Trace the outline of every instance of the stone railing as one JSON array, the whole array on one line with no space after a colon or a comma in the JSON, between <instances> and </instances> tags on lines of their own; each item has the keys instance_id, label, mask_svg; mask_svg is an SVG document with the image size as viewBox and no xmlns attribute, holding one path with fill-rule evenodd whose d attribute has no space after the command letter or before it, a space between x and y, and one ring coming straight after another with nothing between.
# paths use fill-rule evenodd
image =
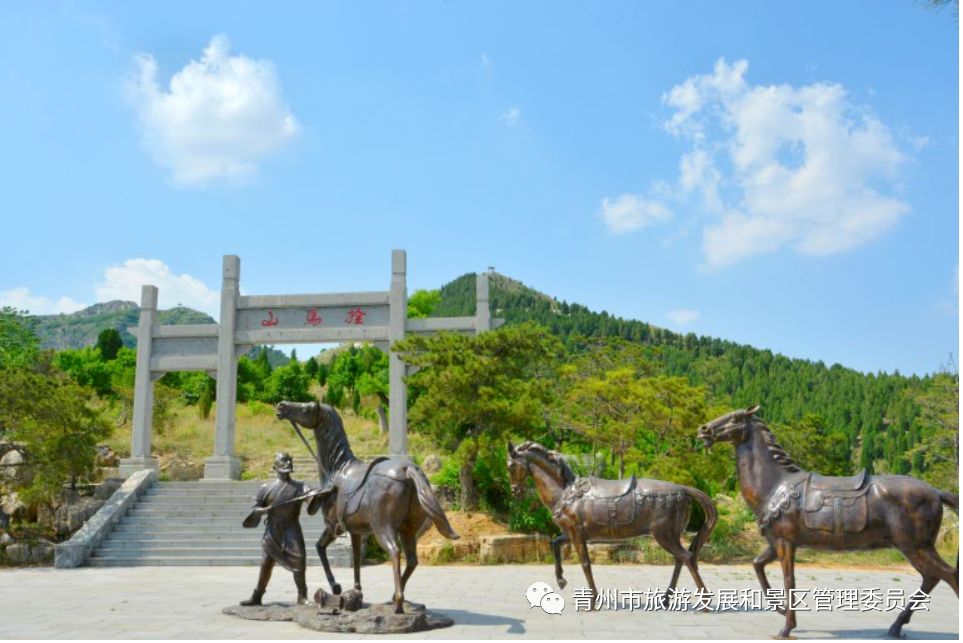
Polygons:
<instances>
[{"instance_id":1,"label":"stone railing","mask_svg":"<svg viewBox=\"0 0 963 643\"><path fill-rule=\"evenodd\" d=\"M115 491L99 511L84 524L69 541L55 545L55 568L72 568L82 565L111 529L126 513L141 495L157 481L157 471L152 469L144 469L131 474L119 489Z\"/></svg>"}]
</instances>

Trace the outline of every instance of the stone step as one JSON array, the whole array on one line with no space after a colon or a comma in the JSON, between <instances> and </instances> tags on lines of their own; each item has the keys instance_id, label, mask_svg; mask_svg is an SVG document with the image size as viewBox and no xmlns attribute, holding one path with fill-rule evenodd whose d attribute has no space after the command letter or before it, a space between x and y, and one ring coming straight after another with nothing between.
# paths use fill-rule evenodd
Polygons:
<instances>
[{"instance_id":1,"label":"stone step","mask_svg":"<svg viewBox=\"0 0 963 643\"><path fill-rule=\"evenodd\" d=\"M264 534L264 529L238 530L209 530L189 528L181 530L162 531L158 530L142 531L112 531L104 542L115 541L140 541L173 540L181 541L192 540L231 540L254 541L260 542ZM301 530L305 541L316 540L322 533L321 529ZM345 542L349 541L347 536L341 535Z\"/></svg>"},{"instance_id":2,"label":"stone step","mask_svg":"<svg viewBox=\"0 0 963 643\"><path fill-rule=\"evenodd\" d=\"M251 490L251 492L230 492L222 494L204 494L200 493L196 494L156 494L158 495L145 494L141 497L143 501L172 503L177 502L229 501L234 500L242 500L249 501L256 497L258 490Z\"/></svg>"},{"instance_id":3,"label":"stone step","mask_svg":"<svg viewBox=\"0 0 963 643\"><path fill-rule=\"evenodd\" d=\"M251 502L257 495L257 489L246 492L227 492L222 494L200 493L195 494L165 493L155 495L145 494L141 497L144 501L155 502L173 503L182 502L217 502L240 501Z\"/></svg>"},{"instance_id":4,"label":"stone step","mask_svg":"<svg viewBox=\"0 0 963 643\"><path fill-rule=\"evenodd\" d=\"M88 559L87 564L92 567L162 566L256 566L260 564L260 557L229 556L209 557L203 558L199 557L185 556L176 557L150 556L134 558L100 557L95 554ZM350 567L350 561L346 557L344 560L329 558L330 565L338 567ZM312 557L306 562L309 567L321 567L321 561L316 557Z\"/></svg>"},{"instance_id":5,"label":"stone step","mask_svg":"<svg viewBox=\"0 0 963 643\"><path fill-rule=\"evenodd\" d=\"M148 536L167 535L181 537L180 533L186 537L204 535L218 535L240 537L260 537L264 533L263 522L261 527L249 529L242 528L238 521L225 525L186 523L180 523L169 525L153 525L147 526L122 523L114 528L106 537L129 537L133 535ZM324 529L323 522L308 526L302 524L302 532L305 538L316 537L321 534Z\"/></svg>"},{"instance_id":6,"label":"stone step","mask_svg":"<svg viewBox=\"0 0 963 643\"><path fill-rule=\"evenodd\" d=\"M235 526L240 527L240 524L246 514L242 513L239 514L226 514L222 516L206 516L190 517L190 523L203 526L220 526L225 527ZM170 516L162 515L157 516L145 517L133 517L124 521L124 524L131 525L138 525L148 527L159 526L163 526L169 523L176 518ZM322 521L318 519L319 525ZM305 523L301 523L303 528Z\"/></svg>"},{"instance_id":7,"label":"stone step","mask_svg":"<svg viewBox=\"0 0 963 643\"><path fill-rule=\"evenodd\" d=\"M255 504L254 497L236 496L235 497L184 499L170 499L162 498L158 499L146 497L139 499L135 509L154 508L168 509L182 507L216 509L220 507L251 507Z\"/></svg>"},{"instance_id":8,"label":"stone step","mask_svg":"<svg viewBox=\"0 0 963 643\"><path fill-rule=\"evenodd\" d=\"M149 505L136 507L128 512L128 516L143 518L184 515L202 517L219 517L246 516L253 507L249 503L234 506L186 507L168 507L160 508Z\"/></svg>"},{"instance_id":9,"label":"stone step","mask_svg":"<svg viewBox=\"0 0 963 643\"><path fill-rule=\"evenodd\" d=\"M247 485L228 487L202 487L159 488L155 487L146 491L145 495L150 496L173 495L198 495L205 494L222 495L234 493L254 493L267 483L259 483L252 485Z\"/></svg>"},{"instance_id":10,"label":"stone step","mask_svg":"<svg viewBox=\"0 0 963 643\"><path fill-rule=\"evenodd\" d=\"M212 517L201 519L197 517L186 519L182 517L167 517L137 518L122 522L114 528L116 529L129 527L147 530L171 528L196 527L207 530L232 531L242 532L247 530L241 525L246 512L216 518ZM321 530L324 525L323 520L301 522L302 530ZM263 532L264 521L257 530Z\"/></svg>"},{"instance_id":11,"label":"stone step","mask_svg":"<svg viewBox=\"0 0 963 643\"><path fill-rule=\"evenodd\" d=\"M259 545L255 544L251 546L223 546L201 547L187 546L128 548L100 548L96 551L96 555L112 558L129 558L156 557L185 557L192 556L201 558L231 556L242 556L260 559L263 551ZM332 547L327 550L329 561L332 556L342 555L346 556L351 555L349 551ZM306 548L306 554L315 553Z\"/></svg>"},{"instance_id":12,"label":"stone step","mask_svg":"<svg viewBox=\"0 0 963 643\"><path fill-rule=\"evenodd\" d=\"M218 502L223 502L238 501L251 502L257 495L257 490L253 490L249 493L245 492L233 492L221 494L161 494L155 495L145 494L140 498L141 502L183 503Z\"/></svg>"},{"instance_id":13,"label":"stone step","mask_svg":"<svg viewBox=\"0 0 963 643\"><path fill-rule=\"evenodd\" d=\"M204 490L208 491L217 492L236 490L256 489L270 481L267 480L251 480L253 481L231 482L222 481L214 482L195 481L185 482L161 482L152 487L151 492L164 491L177 491L192 492Z\"/></svg>"},{"instance_id":14,"label":"stone step","mask_svg":"<svg viewBox=\"0 0 963 643\"><path fill-rule=\"evenodd\" d=\"M244 530L243 528L234 529L224 528L201 528L191 525L184 525L167 528L160 527L149 529L131 528L122 524L109 534L108 538L120 538L161 537L182 539L186 538L215 537L221 536L226 537L248 537L261 539L263 532L263 528L259 529ZM319 527L307 529L302 528L302 532L306 540L319 538L323 528Z\"/></svg>"},{"instance_id":15,"label":"stone step","mask_svg":"<svg viewBox=\"0 0 963 643\"><path fill-rule=\"evenodd\" d=\"M219 492L256 489L273 481L270 480L252 480L252 481L225 483L201 482L167 483L159 483L153 486L148 492L150 493L165 492L190 493L202 491Z\"/></svg>"},{"instance_id":16,"label":"stone step","mask_svg":"<svg viewBox=\"0 0 963 643\"><path fill-rule=\"evenodd\" d=\"M121 539L109 539L101 545L101 549L147 549L159 547L182 547L186 546L207 547L255 547L260 549L261 538L214 538L210 537L181 539L160 537L152 539L143 538ZM350 547L350 543L346 541L336 541L329 546L329 550L342 546ZM316 539L312 540L305 538L305 545L313 549Z\"/></svg>"},{"instance_id":17,"label":"stone step","mask_svg":"<svg viewBox=\"0 0 963 643\"><path fill-rule=\"evenodd\" d=\"M216 509L218 507L230 506L235 507L239 506L248 508L254 505L254 495L242 496L221 497L175 498L158 498L144 497L139 500L136 506L137 509L154 507L165 508L190 507Z\"/></svg>"},{"instance_id":18,"label":"stone step","mask_svg":"<svg viewBox=\"0 0 963 643\"><path fill-rule=\"evenodd\" d=\"M107 536L88 561L91 566L196 565L201 566L224 565L258 565L262 557L261 540L264 528L244 529L240 523L248 513L258 490L266 480L236 482L165 482L156 484L144 494ZM325 527L321 517L303 517L302 528L310 565L321 564L314 552L314 546ZM334 565L351 566L350 540L342 538L329 545L328 556Z\"/></svg>"},{"instance_id":19,"label":"stone step","mask_svg":"<svg viewBox=\"0 0 963 643\"><path fill-rule=\"evenodd\" d=\"M132 518L177 517L203 518L207 517L216 518L228 518L238 516L242 518L248 514L251 508L249 504L233 507L180 507L160 508L153 506L132 509L127 514Z\"/></svg>"}]
</instances>

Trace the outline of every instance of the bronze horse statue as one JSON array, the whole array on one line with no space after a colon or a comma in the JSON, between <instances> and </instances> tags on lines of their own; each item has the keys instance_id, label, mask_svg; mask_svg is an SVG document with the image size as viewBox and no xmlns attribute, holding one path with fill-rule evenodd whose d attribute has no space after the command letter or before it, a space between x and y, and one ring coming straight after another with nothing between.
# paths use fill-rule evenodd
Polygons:
<instances>
[{"instance_id":1,"label":"bronze horse statue","mask_svg":"<svg viewBox=\"0 0 963 643\"><path fill-rule=\"evenodd\" d=\"M319 553L341 532L348 532L351 538L355 589L361 591L360 574L363 535L372 534L390 557L393 565L395 591L393 597L396 613L403 613L404 587L418 563L416 547L418 536L433 523L441 534L452 540L459 538L450 525L425 475L419 467L406 458L378 458L369 463L358 460L351 451L341 418L332 407L317 402L297 403L283 401L276 406L276 417L312 430L315 436L320 474L336 489L336 500L324 508L327 543L318 542ZM332 591L339 593L325 556L321 554ZM400 558L403 551L407 565L402 574Z\"/></svg>"},{"instance_id":2,"label":"bronze horse statue","mask_svg":"<svg viewBox=\"0 0 963 643\"><path fill-rule=\"evenodd\" d=\"M764 567L778 558L782 567L786 597L795 586L794 560L797 547L831 550L863 550L893 547L901 551L923 578L921 591L928 594L942 579L958 594L958 571L942 560L934 547L945 504L958 514L958 496L937 489L912 477L896 475L866 475L866 470L853 477L827 477L802 470L778 444L772 431L754 415L759 406L726 414L700 427L697 434L708 450L715 442L732 442L735 448L737 471L742 494L755 516L768 545L752 564L764 592L770 590ZM778 612L785 615L785 625L775 638L788 638L796 625L795 611L787 605ZM911 618L913 611L908 604L887 632L889 637L899 638L902 628Z\"/></svg>"},{"instance_id":3,"label":"bronze horse statue","mask_svg":"<svg viewBox=\"0 0 963 643\"><path fill-rule=\"evenodd\" d=\"M519 498L524 492L524 481L529 475L534 479L536 491L544 505L552 511L554 521L562 532L552 542L556 579L560 589L566 586L561 564L561 545L571 543L578 555L594 601L597 591L592 573L587 543L596 539L623 539L650 533L675 559L675 567L666 593L662 598L663 605L667 605L678 581L682 566L686 566L700 590L707 591L698 569L697 560L700 549L708 539L717 520L717 512L710 498L704 493L694 488L669 482L648 479L606 480L593 477L577 477L560 454L531 440L516 447L508 442L508 466L513 494ZM688 523L691 501L697 502L705 513L705 521L687 550L679 541Z\"/></svg>"}]
</instances>

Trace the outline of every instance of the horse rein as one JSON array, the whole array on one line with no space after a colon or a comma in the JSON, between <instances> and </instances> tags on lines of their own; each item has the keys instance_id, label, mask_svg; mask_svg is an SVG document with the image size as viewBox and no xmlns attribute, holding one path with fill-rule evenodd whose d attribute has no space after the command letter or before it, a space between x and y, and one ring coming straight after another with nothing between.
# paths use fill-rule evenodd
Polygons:
<instances>
[{"instance_id":1,"label":"horse rein","mask_svg":"<svg viewBox=\"0 0 963 643\"><path fill-rule=\"evenodd\" d=\"M296 433L315 460L319 468L319 472L323 471L327 473L320 460L319 456L317 455L304 436L296 422L290 419L289 421Z\"/></svg>"}]
</instances>

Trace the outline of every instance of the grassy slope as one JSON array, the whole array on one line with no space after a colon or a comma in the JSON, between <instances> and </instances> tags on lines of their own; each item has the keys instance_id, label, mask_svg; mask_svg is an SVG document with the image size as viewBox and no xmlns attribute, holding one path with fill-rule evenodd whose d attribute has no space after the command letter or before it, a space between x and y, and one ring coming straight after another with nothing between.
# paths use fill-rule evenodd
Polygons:
<instances>
[{"instance_id":1,"label":"grassy slope","mask_svg":"<svg viewBox=\"0 0 963 643\"><path fill-rule=\"evenodd\" d=\"M284 450L296 457L310 457L309 453L288 422L276 420L272 406L261 402L238 403L236 410L236 452L242 463L242 475L245 479L270 478L271 463L276 452ZM152 451L161 460L162 478L173 479L196 479L202 475L203 461L213 453L215 407L207 419L200 418L197 406L188 406L176 401L174 408L174 420L170 429L153 435ZM367 459L386 454L388 449L388 437L380 433L377 422L372 418L355 416L351 411L342 411L342 416L353 452L360 458ZM131 428L129 423L116 429L108 442L113 450L123 457L130 453ZM408 437L413 459L418 463L426 455L439 452L424 436L413 434ZM314 478L314 472L300 472L304 479ZM307 431L305 435L314 449L313 437Z\"/></svg>"}]
</instances>

